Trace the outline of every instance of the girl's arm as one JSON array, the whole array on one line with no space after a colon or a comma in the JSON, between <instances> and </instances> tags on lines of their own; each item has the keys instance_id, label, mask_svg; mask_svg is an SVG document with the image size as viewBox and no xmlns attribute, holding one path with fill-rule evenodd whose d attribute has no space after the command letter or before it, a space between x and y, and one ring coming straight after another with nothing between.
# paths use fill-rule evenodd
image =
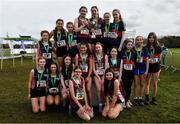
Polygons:
<instances>
[{"instance_id":1,"label":"girl's arm","mask_svg":"<svg viewBox=\"0 0 180 124\"><path fill-rule=\"evenodd\" d=\"M121 51L123 43L124 43L125 35L125 31L123 31L122 34L121 42L119 46L118 50Z\"/></svg>"},{"instance_id":2,"label":"girl's arm","mask_svg":"<svg viewBox=\"0 0 180 124\"><path fill-rule=\"evenodd\" d=\"M93 62L92 61L93 65L92 63L93 69L93 71L96 77L100 80L101 80L101 79L97 73L95 67L94 56L92 60Z\"/></svg>"},{"instance_id":3,"label":"girl's arm","mask_svg":"<svg viewBox=\"0 0 180 124\"><path fill-rule=\"evenodd\" d=\"M40 47L38 42L36 52L36 66L37 68L38 60L38 59L40 55Z\"/></svg>"},{"instance_id":4,"label":"girl's arm","mask_svg":"<svg viewBox=\"0 0 180 124\"><path fill-rule=\"evenodd\" d=\"M121 58L120 66L119 79L120 82L121 80L122 74L123 64L123 60Z\"/></svg>"},{"instance_id":5,"label":"girl's arm","mask_svg":"<svg viewBox=\"0 0 180 124\"><path fill-rule=\"evenodd\" d=\"M118 94L119 86L119 81L116 79L114 82L114 91L112 101L110 107L114 107L116 103Z\"/></svg>"},{"instance_id":6,"label":"girl's arm","mask_svg":"<svg viewBox=\"0 0 180 124\"><path fill-rule=\"evenodd\" d=\"M34 69L32 69L29 75L28 88L28 101L30 99L31 95L30 94L31 84L33 77L34 73Z\"/></svg>"},{"instance_id":7,"label":"girl's arm","mask_svg":"<svg viewBox=\"0 0 180 124\"><path fill-rule=\"evenodd\" d=\"M85 81L83 77L83 83L84 81L83 85L83 89L84 95L85 105L88 106L87 96L85 86Z\"/></svg>"},{"instance_id":8,"label":"girl's arm","mask_svg":"<svg viewBox=\"0 0 180 124\"><path fill-rule=\"evenodd\" d=\"M78 100L76 98L74 92L73 82L71 80L69 83L69 88L71 97L74 101L79 107L80 108L82 108L82 106Z\"/></svg>"},{"instance_id":9,"label":"girl's arm","mask_svg":"<svg viewBox=\"0 0 180 124\"><path fill-rule=\"evenodd\" d=\"M75 66L78 66L78 54L76 54L75 59Z\"/></svg>"},{"instance_id":10,"label":"girl's arm","mask_svg":"<svg viewBox=\"0 0 180 124\"><path fill-rule=\"evenodd\" d=\"M105 70L109 67L108 58L107 54L106 56L105 54Z\"/></svg>"},{"instance_id":11,"label":"girl's arm","mask_svg":"<svg viewBox=\"0 0 180 124\"><path fill-rule=\"evenodd\" d=\"M83 27L84 29L85 25L80 25L82 26L78 27L78 19L77 17L74 21L74 26L75 32L78 32L82 30Z\"/></svg>"},{"instance_id":12,"label":"girl's arm","mask_svg":"<svg viewBox=\"0 0 180 124\"><path fill-rule=\"evenodd\" d=\"M90 56L90 62L88 66L89 66L89 70L88 77L91 77L92 71L93 69L92 65L93 67L93 63L92 56Z\"/></svg>"}]
</instances>

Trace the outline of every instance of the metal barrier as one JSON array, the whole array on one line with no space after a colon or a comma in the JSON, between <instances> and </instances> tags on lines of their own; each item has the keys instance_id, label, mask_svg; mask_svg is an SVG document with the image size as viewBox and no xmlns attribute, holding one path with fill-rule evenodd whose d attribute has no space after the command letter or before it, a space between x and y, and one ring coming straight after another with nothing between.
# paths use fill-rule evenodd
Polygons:
<instances>
[{"instance_id":1,"label":"metal barrier","mask_svg":"<svg viewBox=\"0 0 180 124\"><path fill-rule=\"evenodd\" d=\"M177 58L180 58L180 52L172 52L172 63L171 67L172 67L174 73L176 70L180 70L180 65L178 64L178 60L180 60L180 59Z\"/></svg>"}]
</instances>

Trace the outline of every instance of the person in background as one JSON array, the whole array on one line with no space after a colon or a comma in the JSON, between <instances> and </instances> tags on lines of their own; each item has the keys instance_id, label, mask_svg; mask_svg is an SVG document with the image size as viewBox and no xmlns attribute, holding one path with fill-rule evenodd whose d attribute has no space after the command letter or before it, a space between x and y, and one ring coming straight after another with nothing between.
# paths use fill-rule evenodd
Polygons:
<instances>
[{"instance_id":1,"label":"person in background","mask_svg":"<svg viewBox=\"0 0 180 124\"><path fill-rule=\"evenodd\" d=\"M166 65L165 60L166 60L166 56L168 52L168 48L166 47L165 46L163 42L161 45L162 51L161 61L162 59L161 64L162 67Z\"/></svg>"}]
</instances>

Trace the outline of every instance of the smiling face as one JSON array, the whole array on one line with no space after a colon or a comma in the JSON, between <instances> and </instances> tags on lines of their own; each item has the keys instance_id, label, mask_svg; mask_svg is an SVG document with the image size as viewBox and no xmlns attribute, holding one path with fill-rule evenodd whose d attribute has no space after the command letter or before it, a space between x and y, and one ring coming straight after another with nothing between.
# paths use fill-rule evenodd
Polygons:
<instances>
[{"instance_id":1,"label":"smiling face","mask_svg":"<svg viewBox=\"0 0 180 124\"><path fill-rule=\"evenodd\" d=\"M45 32L44 32L41 37L42 37L42 40L47 42L49 39L49 34Z\"/></svg>"},{"instance_id":2,"label":"smiling face","mask_svg":"<svg viewBox=\"0 0 180 124\"><path fill-rule=\"evenodd\" d=\"M110 14L109 13L105 13L104 16L104 21L107 23L111 22L110 21Z\"/></svg>"},{"instance_id":3,"label":"smiling face","mask_svg":"<svg viewBox=\"0 0 180 124\"><path fill-rule=\"evenodd\" d=\"M80 78L82 73L81 69L78 68L74 70L74 76L78 78Z\"/></svg>"},{"instance_id":4,"label":"smiling face","mask_svg":"<svg viewBox=\"0 0 180 124\"><path fill-rule=\"evenodd\" d=\"M116 48L112 48L111 52L111 56L117 56L117 49Z\"/></svg>"},{"instance_id":5,"label":"smiling face","mask_svg":"<svg viewBox=\"0 0 180 124\"><path fill-rule=\"evenodd\" d=\"M114 21L118 21L120 17L120 15L118 11L113 11L112 16L113 14Z\"/></svg>"},{"instance_id":6,"label":"smiling face","mask_svg":"<svg viewBox=\"0 0 180 124\"><path fill-rule=\"evenodd\" d=\"M57 69L57 68L56 64L51 64L50 69L52 73L56 73Z\"/></svg>"},{"instance_id":7,"label":"smiling face","mask_svg":"<svg viewBox=\"0 0 180 124\"><path fill-rule=\"evenodd\" d=\"M87 49L88 49L86 45L82 44L81 46L80 44L80 51L82 54L87 53Z\"/></svg>"},{"instance_id":8,"label":"smiling face","mask_svg":"<svg viewBox=\"0 0 180 124\"><path fill-rule=\"evenodd\" d=\"M68 32L73 32L74 27L73 24L68 24L67 27Z\"/></svg>"},{"instance_id":9,"label":"smiling face","mask_svg":"<svg viewBox=\"0 0 180 124\"><path fill-rule=\"evenodd\" d=\"M94 17L98 17L98 12L97 8L93 7L91 10L92 16Z\"/></svg>"},{"instance_id":10,"label":"smiling face","mask_svg":"<svg viewBox=\"0 0 180 124\"><path fill-rule=\"evenodd\" d=\"M100 53L98 54L102 53L102 45L100 44L96 44L95 47L96 53Z\"/></svg>"},{"instance_id":11,"label":"smiling face","mask_svg":"<svg viewBox=\"0 0 180 124\"><path fill-rule=\"evenodd\" d=\"M144 46L143 45L144 40L142 36L138 36L137 38L136 36L136 45L140 47L140 46Z\"/></svg>"},{"instance_id":12,"label":"smiling face","mask_svg":"<svg viewBox=\"0 0 180 124\"><path fill-rule=\"evenodd\" d=\"M107 72L105 76L106 76L106 79L110 81L111 80L113 79L113 73L111 72Z\"/></svg>"},{"instance_id":13,"label":"smiling face","mask_svg":"<svg viewBox=\"0 0 180 124\"><path fill-rule=\"evenodd\" d=\"M67 64L69 66L71 63L71 58L68 56L64 58L64 62L66 66Z\"/></svg>"},{"instance_id":14,"label":"smiling face","mask_svg":"<svg viewBox=\"0 0 180 124\"><path fill-rule=\"evenodd\" d=\"M152 34L149 38L149 43L153 44L155 40Z\"/></svg>"},{"instance_id":15,"label":"smiling face","mask_svg":"<svg viewBox=\"0 0 180 124\"><path fill-rule=\"evenodd\" d=\"M44 68L44 67L46 63L45 59L43 58L42 58L38 60L38 65L40 68Z\"/></svg>"},{"instance_id":16,"label":"smiling face","mask_svg":"<svg viewBox=\"0 0 180 124\"><path fill-rule=\"evenodd\" d=\"M83 18L85 18L87 13L87 9L85 8L81 8L80 11L80 16Z\"/></svg>"},{"instance_id":17,"label":"smiling face","mask_svg":"<svg viewBox=\"0 0 180 124\"><path fill-rule=\"evenodd\" d=\"M133 43L132 42L128 42L126 46L127 50L131 50L133 46Z\"/></svg>"},{"instance_id":18,"label":"smiling face","mask_svg":"<svg viewBox=\"0 0 180 124\"><path fill-rule=\"evenodd\" d=\"M63 28L64 22L60 20L58 22L57 20L56 27L59 31L60 30Z\"/></svg>"}]
</instances>

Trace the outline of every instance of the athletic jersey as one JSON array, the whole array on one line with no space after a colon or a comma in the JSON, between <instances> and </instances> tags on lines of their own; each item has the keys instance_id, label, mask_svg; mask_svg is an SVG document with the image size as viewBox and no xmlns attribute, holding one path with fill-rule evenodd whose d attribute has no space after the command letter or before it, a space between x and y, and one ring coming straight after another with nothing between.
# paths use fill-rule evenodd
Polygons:
<instances>
[{"instance_id":1,"label":"athletic jersey","mask_svg":"<svg viewBox=\"0 0 180 124\"><path fill-rule=\"evenodd\" d=\"M72 72L72 71L64 69L63 71L62 69L62 73L64 80L65 86L68 87L69 87L69 82L71 78Z\"/></svg>"},{"instance_id":2,"label":"athletic jersey","mask_svg":"<svg viewBox=\"0 0 180 124\"><path fill-rule=\"evenodd\" d=\"M39 51L40 55L46 59L52 59L52 45L50 41L49 40L48 44L45 44L42 42L39 43Z\"/></svg>"},{"instance_id":3,"label":"athletic jersey","mask_svg":"<svg viewBox=\"0 0 180 124\"><path fill-rule=\"evenodd\" d=\"M73 48L77 48L77 36L75 32L71 33L68 32L67 35L66 40L67 38L67 42L69 49Z\"/></svg>"},{"instance_id":4,"label":"athletic jersey","mask_svg":"<svg viewBox=\"0 0 180 124\"><path fill-rule=\"evenodd\" d=\"M104 21L102 24L101 30L102 28L103 37L106 38L111 38L111 32L113 32L113 23L106 24Z\"/></svg>"},{"instance_id":5,"label":"athletic jersey","mask_svg":"<svg viewBox=\"0 0 180 124\"><path fill-rule=\"evenodd\" d=\"M102 36L102 32L101 28L103 20L102 18L99 18L95 20L96 19L90 18L91 26L94 30L96 38L101 38ZM92 33L92 32L91 31L91 33Z\"/></svg>"},{"instance_id":6,"label":"athletic jersey","mask_svg":"<svg viewBox=\"0 0 180 124\"><path fill-rule=\"evenodd\" d=\"M121 83L119 83L119 87L118 92L117 101L115 102L119 102L120 100L121 103L125 102L123 91L123 89ZM111 102L112 102L113 97L114 93L114 87L110 86L108 89L107 94L108 95ZM114 78L112 82L111 80L111 84L113 81L113 84L115 80Z\"/></svg>"},{"instance_id":7,"label":"athletic jersey","mask_svg":"<svg viewBox=\"0 0 180 124\"><path fill-rule=\"evenodd\" d=\"M115 77L118 77L119 76L120 68L120 59L118 58L115 60L114 60L111 58L110 57L108 61L110 68L112 68L115 74Z\"/></svg>"},{"instance_id":8,"label":"athletic jersey","mask_svg":"<svg viewBox=\"0 0 180 124\"><path fill-rule=\"evenodd\" d=\"M148 49L149 57L149 63L151 64L160 63L160 55L162 51L159 45L156 49Z\"/></svg>"},{"instance_id":9,"label":"athletic jersey","mask_svg":"<svg viewBox=\"0 0 180 124\"><path fill-rule=\"evenodd\" d=\"M136 58L136 54L132 49L130 52L126 52L126 50L122 50L120 54L120 59L124 60L123 61L123 70L132 71L134 70L134 66L136 61L137 56Z\"/></svg>"},{"instance_id":10,"label":"athletic jersey","mask_svg":"<svg viewBox=\"0 0 180 124\"><path fill-rule=\"evenodd\" d=\"M54 34L54 38L55 44L57 48L58 51L59 49L60 48L67 48L66 36L65 32L62 32L60 33L54 30L53 29Z\"/></svg>"},{"instance_id":11,"label":"athletic jersey","mask_svg":"<svg viewBox=\"0 0 180 124\"><path fill-rule=\"evenodd\" d=\"M71 79L71 83L73 83L74 93L74 94L76 98L81 104L81 105L85 103L84 96L83 86L84 82L83 78L81 77L79 81L79 82L73 78ZM71 96L70 98L70 103L72 107L74 107L78 106L74 101Z\"/></svg>"},{"instance_id":12,"label":"athletic jersey","mask_svg":"<svg viewBox=\"0 0 180 124\"><path fill-rule=\"evenodd\" d=\"M148 56L148 49L145 47L143 47L141 51L137 51L136 47L135 50L137 57L135 64L135 69L147 70L146 69L146 63Z\"/></svg>"},{"instance_id":13,"label":"athletic jersey","mask_svg":"<svg viewBox=\"0 0 180 124\"><path fill-rule=\"evenodd\" d=\"M125 27L124 22L122 21L117 22L119 23L113 23L112 28L112 32L116 32L118 36L118 38L122 38L122 32L126 30Z\"/></svg>"},{"instance_id":14,"label":"athletic jersey","mask_svg":"<svg viewBox=\"0 0 180 124\"><path fill-rule=\"evenodd\" d=\"M40 74L36 68L34 70L34 74L32 78L33 78L31 84L31 89L42 90L46 89L48 76L47 71L45 70L41 73Z\"/></svg>"},{"instance_id":15,"label":"athletic jersey","mask_svg":"<svg viewBox=\"0 0 180 124\"><path fill-rule=\"evenodd\" d=\"M81 54L78 54L78 65L81 67L82 71L82 75L83 77L88 75L89 70L90 62L91 55L87 53L85 57L82 58Z\"/></svg>"},{"instance_id":16,"label":"athletic jersey","mask_svg":"<svg viewBox=\"0 0 180 124\"><path fill-rule=\"evenodd\" d=\"M60 77L61 76L57 75L53 77L54 76L49 75L48 82L48 92L54 94L61 92L60 91Z\"/></svg>"},{"instance_id":17,"label":"athletic jersey","mask_svg":"<svg viewBox=\"0 0 180 124\"><path fill-rule=\"evenodd\" d=\"M105 55L107 55L103 53L103 56L101 58L97 58L97 56L95 53L94 58L95 69L97 73L97 74L101 76L104 75L105 71Z\"/></svg>"},{"instance_id":18,"label":"athletic jersey","mask_svg":"<svg viewBox=\"0 0 180 124\"><path fill-rule=\"evenodd\" d=\"M89 38L89 31L88 27L85 26L83 29L78 32L77 33L77 37L84 38ZM82 20L78 17L78 27L82 26L83 24ZM86 20L88 21L87 17Z\"/></svg>"}]
</instances>

